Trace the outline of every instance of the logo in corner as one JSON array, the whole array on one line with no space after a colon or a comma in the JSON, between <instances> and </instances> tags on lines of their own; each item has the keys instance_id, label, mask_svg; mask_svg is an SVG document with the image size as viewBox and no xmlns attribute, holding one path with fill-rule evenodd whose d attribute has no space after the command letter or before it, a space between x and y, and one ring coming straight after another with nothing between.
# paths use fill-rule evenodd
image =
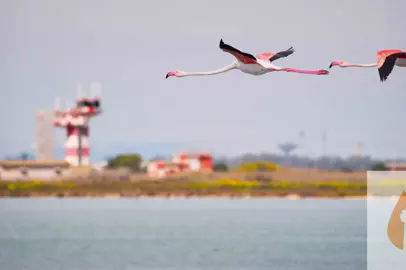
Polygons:
<instances>
[{"instance_id":1,"label":"logo in corner","mask_svg":"<svg viewBox=\"0 0 406 270\"><path fill-rule=\"evenodd\" d=\"M404 250L404 243L406 216L406 192L403 191L393 211L388 224L387 233L389 239L394 246L399 249Z\"/></svg>"}]
</instances>

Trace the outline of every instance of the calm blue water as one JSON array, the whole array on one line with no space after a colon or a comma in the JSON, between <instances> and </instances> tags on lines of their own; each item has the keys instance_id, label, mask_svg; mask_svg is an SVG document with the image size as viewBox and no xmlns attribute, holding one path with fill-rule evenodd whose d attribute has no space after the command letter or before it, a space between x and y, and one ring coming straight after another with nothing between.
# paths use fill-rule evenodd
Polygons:
<instances>
[{"instance_id":1,"label":"calm blue water","mask_svg":"<svg viewBox=\"0 0 406 270\"><path fill-rule=\"evenodd\" d=\"M145 270L164 269L235 269L326 270L366 270L366 237L367 229L366 202L362 200L329 200L237 199L30 199L0 199L0 269L34 269L38 270L59 269L91 270L118 269L141 269Z\"/></svg>"}]
</instances>

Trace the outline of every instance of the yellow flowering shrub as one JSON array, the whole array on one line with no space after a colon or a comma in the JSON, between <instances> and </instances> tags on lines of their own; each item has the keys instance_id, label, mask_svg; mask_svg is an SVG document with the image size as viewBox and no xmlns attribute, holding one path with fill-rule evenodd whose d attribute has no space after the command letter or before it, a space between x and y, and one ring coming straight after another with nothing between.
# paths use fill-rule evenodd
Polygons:
<instances>
[{"instance_id":1,"label":"yellow flowering shrub","mask_svg":"<svg viewBox=\"0 0 406 270\"><path fill-rule=\"evenodd\" d=\"M63 182L58 183L52 182L46 183L48 182L36 181L30 181L26 182L18 182L8 183L7 185L7 189L11 191L19 189L33 189L50 188L54 187L61 188L73 188L75 185L73 183Z\"/></svg>"},{"instance_id":2,"label":"yellow flowering shrub","mask_svg":"<svg viewBox=\"0 0 406 270\"><path fill-rule=\"evenodd\" d=\"M326 187L338 189L344 189L353 188L357 189L364 188L368 187L366 182L348 182L342 181L332 180L330 181L324 181L326 182L316 183L318 182L311 184L314 186L320 188Z\"/></svg>"},{"instance_id":3,"label":"yellow flowering shrub","mask_svg":"<svg viewBox=\"0 0 406 270\"><path fill-rule=\"evenodd\" d=\"M211 187L210 183L206 182L191 182L189 186L194 189L207 189Z\"/></svg>"},{"instance_id":4,"label":"yellow flowering shrub","mask_svg":"<svg viewBox=\"0 0 406 270\"><path fill-rule=\"evenodd\" d=\"M280 168L279 167L277 164L269 162L254 162L250 163L245 163L236 169L236 171L245 172L249 172L268 171L275 171Z\"/></svg>"},{"instance_id":5,"label":"yellow flowering shrub","mask_svg":"<svg viewBox=\"0 0 406 270\"><path fill-rule=\"evenodd\" d=\"M259 186L259 183L256 181L252 181L233 179L219 179L215 181L215 186L218 187L223 187L242 188L250 188Z\"/></svg>"}]
</instances>

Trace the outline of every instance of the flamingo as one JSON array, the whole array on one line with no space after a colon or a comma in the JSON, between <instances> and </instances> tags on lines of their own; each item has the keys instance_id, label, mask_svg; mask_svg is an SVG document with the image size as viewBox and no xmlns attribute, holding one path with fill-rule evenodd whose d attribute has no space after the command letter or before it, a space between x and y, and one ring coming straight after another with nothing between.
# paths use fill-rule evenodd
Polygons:
<instances>
[{"instance_id":1,"label":"flamingo","mask_svg":"<svg viewBox=\"0 0 406 270\"><path fill-rule=\"evenodd\" d=\"M350 63L343 61L332 61L329 67L330 69L334 66L338 66L343 68L350 67L365 67L363 68L377 67L379 74L381 83L382 82L386 81L388 77L391 73L395 65L399 67L406 67L406 50L382 50L377 52L377 60L375 63L367 64Z\"/></svg>"},{"instance_id":2,"label":"flamingo","mask_svg":"<svg viewBox=\"0 0 406 270\"><path fill-rule=\"evenodd\" d=\"M173 76L177 77L211 75L223 73L234 69L238 69L243 72L253 75L262 75L269 72L280 71L318 75L326 75L330 72L326 70L303 70L292 68L282 68L274 65L272 62L278 59L287 57L294 52L293 46L286 50L275 53L269 52L259 54L255 56L241 51L229 45L224 43L221 38L219 46L222 51L232 54L237 60L226 66L217 70L202 72L187 72L179 70L167 72L166 78Z\"/></svg>"}]
</instances>

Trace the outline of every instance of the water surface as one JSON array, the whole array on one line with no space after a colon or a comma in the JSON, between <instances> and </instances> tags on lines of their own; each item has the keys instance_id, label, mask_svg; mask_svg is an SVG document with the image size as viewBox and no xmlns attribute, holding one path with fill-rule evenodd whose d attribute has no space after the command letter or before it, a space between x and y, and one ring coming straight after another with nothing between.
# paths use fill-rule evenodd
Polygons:
<instances>
[{"instance_id":1,"label":"water surface","mask_svg":"<svg viewBox=\"0 0 406 270\"><path fill-rule=\"evenodd\" d=\"M91 270L116 269L194 269L232 269L335 270L366 270L366 202L362 200L330 200L318 199L296 200L274 199L165 199L158 198L144 199L78 199L74 198L52 199L8 199L0 199L0 261L1 269L34 269L38 270L59 269Z\"/></svg>"}]
</instances>

